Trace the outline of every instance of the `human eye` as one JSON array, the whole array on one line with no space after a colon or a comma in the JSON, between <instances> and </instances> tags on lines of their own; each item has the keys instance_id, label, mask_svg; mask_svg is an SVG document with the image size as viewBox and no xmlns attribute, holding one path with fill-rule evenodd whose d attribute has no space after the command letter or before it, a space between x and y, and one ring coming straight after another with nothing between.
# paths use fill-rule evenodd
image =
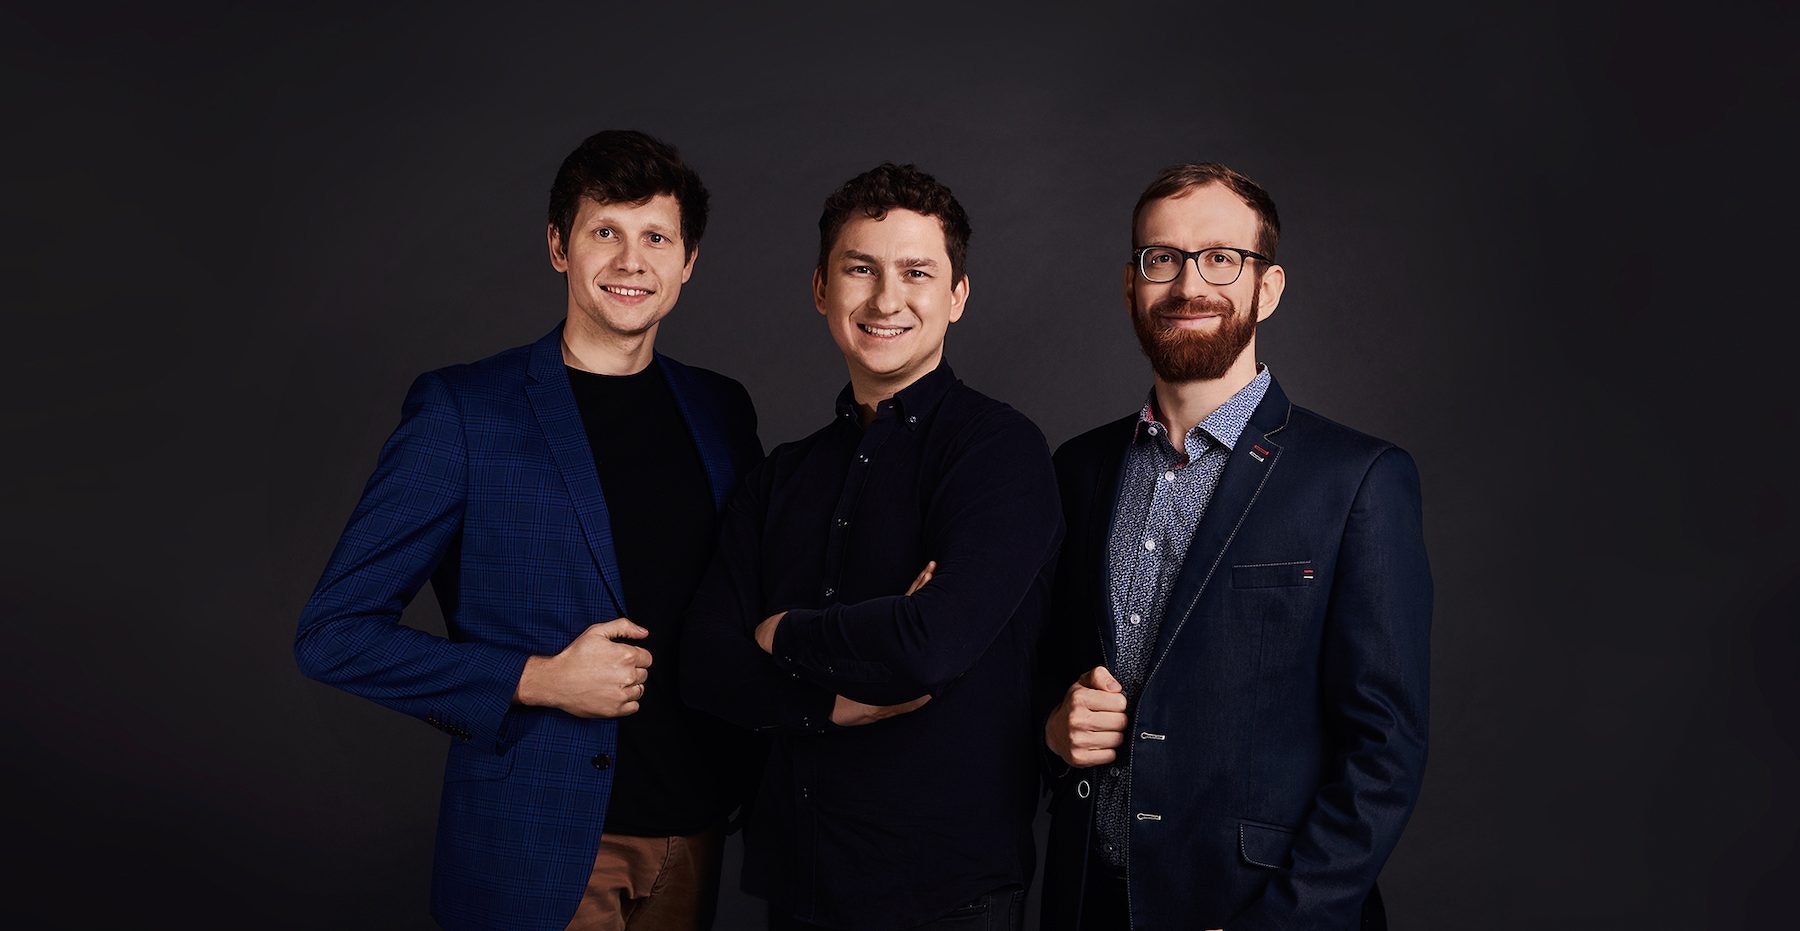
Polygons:
<instances>
[{"instance_id":1,"label":"human eye","mask_svg":"<svg viewBox=\"0 0 1800 931\"><path fill-rule=\"evenodd\" d=\"M595 238L603 240L611 240L616 238L617 234L612 228L603 226L595 229L593 233Z\"/></svg>"},{"instance_id":2,"label":"human eye","mask_svg":"<svg viewBox=\"0 0 1800 931\"><path fill-rule=\"evenodd\" d=\"M931 276L922 269L914 268L908 269L906 273L909 278L917 280L929 279Z\"/></svg>"},{"instance_id":3,"label":"human eye","mask_svg":"<svg viewBox=\"0 0 1800 931\"><path fill-rule=\"evenodd\" d=\"M1148 250L1144 260L1150 265L1155 266L1172 264L1175 260L1175 255L1171 250L1158 248Z\"/></svg>"},{"instance_id":4,"label":"human eye","mask_svg":"<svg viewBox=\"0 0 1800 931\"><path fill-rule=\"evenodd\" d=\"M1228 250L1216 249L1205 253L1203 258L1206 263L1221 267L1236 264L1238 258L1236 254Z\"/></svg>"},{"instance_id":5,"label":"human eye","mask_svg":"<svg viewBox=\"0 0 1800 931\"><path fill-rule=\"evenodd\" d=\"M858 264L850 266L846 268L846 273L852 276L866 276L873 275L874 271L870 266Z\"/></svg>"},{"instance_id":6,"label":"human eye","mask_svg":"<svg viewBox=\"0 0 1800 931\"><path fill-rule=\"evenodd\" d=\"M648 241L653 245L662 245L668 241L668 237L656 232L650 232L647 237Z\"/></svg>"}]
</instances>

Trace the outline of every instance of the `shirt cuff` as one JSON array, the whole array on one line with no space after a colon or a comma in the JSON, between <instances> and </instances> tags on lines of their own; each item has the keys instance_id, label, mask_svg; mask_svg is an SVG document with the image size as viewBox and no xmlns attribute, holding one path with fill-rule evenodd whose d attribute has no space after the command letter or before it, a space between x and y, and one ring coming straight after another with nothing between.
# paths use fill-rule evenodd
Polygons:
<instances>
[{"instance_id":1,"label":"shirt cuff","mask_svg":"<svg viewBox=\"0 0 1800 931\"><path fill-rule=\"evenodd\" d=\"M818 609L789 609L778 624L773 638L771 655L781 669L797 677L800 673L812 670L816 664L811 663L807 644L824 613Z\"/></svg>"}]
</instances>

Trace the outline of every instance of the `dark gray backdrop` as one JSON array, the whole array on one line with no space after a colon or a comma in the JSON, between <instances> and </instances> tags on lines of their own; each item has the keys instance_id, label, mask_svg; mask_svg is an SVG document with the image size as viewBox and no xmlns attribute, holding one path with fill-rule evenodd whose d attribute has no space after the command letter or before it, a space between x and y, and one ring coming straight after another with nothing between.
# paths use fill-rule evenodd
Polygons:
<instances>
[{"instance_id":1,"label":"dark gray backdrop","mask_svg":"<svg viewBox=\"0 0 1800 931\"><path fill-rule=\"evenodd\" d=\"M844 371L807 297L818 204L834 184L882 159L915 161L953 186L973 217L971 309L949 338L960 375L1032 416L1054 443L1137 405L1148 382L1118 298L1131 201L1154 170L1175 159L1222 159L1264 182L1282 207L1290 287L1259 348L1297 402L1408 447L1422 466L1437 599L1431 763L1422 801L1382 879L1397 928L1740 927L1772 919L1796 875L1795 598L1800 592L1792 466L1797 415L1785 372L1793 184L1785 172L1794 13L1774 6L1398 9L1352 5L1318 16L1241 4L1146 2L1065 14L1037 7L820 6L793 13L598 3L521 12L451 12L441 5L342 15L215 8L3 12L7 249L5 671L7 910L28 926L423 927L442 736L297 676L289 652L294 621L416 373L533 340L561 316L561 283L545 261L543 195L561 156L595 128L638 127L675 141L705 176L716 206L699 265L658 347L741 379L753 392L770 446L823 423ZM752 903L728 891L724 927L748 926ZM422 596L408 621L437 627L436 603Z\"/></svg>"}]
</instances>

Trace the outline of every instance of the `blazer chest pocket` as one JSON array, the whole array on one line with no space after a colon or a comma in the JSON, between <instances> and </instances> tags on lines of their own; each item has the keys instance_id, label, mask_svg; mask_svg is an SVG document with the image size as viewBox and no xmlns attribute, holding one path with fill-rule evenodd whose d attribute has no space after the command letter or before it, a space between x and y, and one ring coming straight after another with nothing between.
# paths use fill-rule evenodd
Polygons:
<instances>
[{"instance_id":1,"label":"blazer chest pocket","mask_svg":"<svg viewBox=\"0 0 1800 931\"><path fill-rule=\"evenodd\" d=\"M1315 577L1311 560L1292 561L1259 563L1232 566L1232 587L1238 589L1251 589L1299 586L1311 583Z\"/></svg>"},{"instance_id":2,"label":"blazer chest pocket","mask_svg":"<svg viewBox=\"0 0 1800 931\"><path fill-rule=\"evenodd\" d=\"M1288 828L1260 822L1242 821L1239 828L1239 843L1241 856L1246 863L1254 866L1272 869L1285 869L1290 866L1289 853L1294 833Z\"/></svg>"}]
</instances>

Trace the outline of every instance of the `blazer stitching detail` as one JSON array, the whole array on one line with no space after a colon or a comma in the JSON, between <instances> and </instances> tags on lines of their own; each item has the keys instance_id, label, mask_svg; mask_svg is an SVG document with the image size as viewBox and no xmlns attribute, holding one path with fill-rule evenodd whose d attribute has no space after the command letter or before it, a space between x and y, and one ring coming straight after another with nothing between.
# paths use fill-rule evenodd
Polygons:
<instances>
[{"instance_id":1,"label":"blazer stitching detail","mask_svg":"<svg viewBox=\"0 0 1800 931\"><path fill-rule=\"evenodd\" d=\"M1284 415L1283 422L1279 425L1268 431L1263 434L1265 439L1284 429L1288 425L1291 420L1294 405L1290 402Z\"/></svg>"},{"instance_id":2,"label":"blazer stitching detail","mask_svg":"<svg viewBox=\"0 0 1800 931\"><path fill-rule=\"evenodd\" d=\"M1278 869L1283 868L1279 863L1270 863L1256 859L1249 854L1247 848L1247 835L1244 824L1240 823L1239 831L1240 839L1240 854L1248 862L1256 865Z\"/></svg>"}]
</instances>

